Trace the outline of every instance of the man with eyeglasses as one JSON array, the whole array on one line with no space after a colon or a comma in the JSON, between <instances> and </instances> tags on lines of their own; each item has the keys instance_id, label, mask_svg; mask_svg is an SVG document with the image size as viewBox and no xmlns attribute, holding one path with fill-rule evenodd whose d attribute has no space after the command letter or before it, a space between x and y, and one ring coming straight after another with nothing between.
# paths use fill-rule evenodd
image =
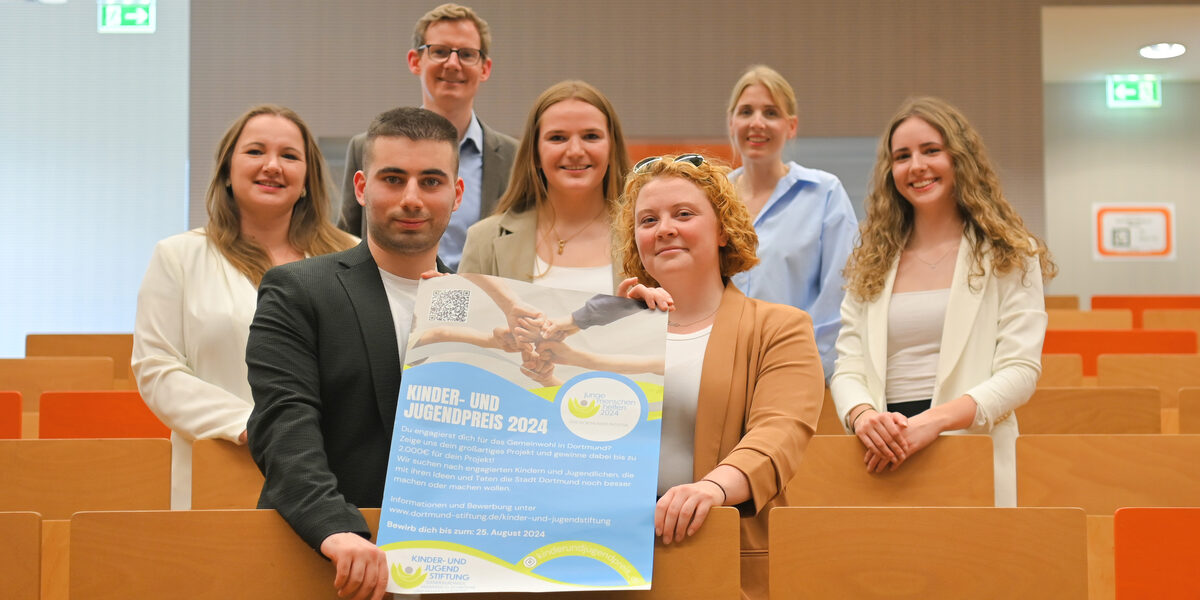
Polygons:
<instances>
[{"instance_id":1,"label":"man with eyeglasses","mask_svg":"<svg viewBox=\"0 0 1200 600\"><path fill-rule=\"evenodd\" d=\"M470 8L455 4L444 4L431 10L419 19L414 29L413 47L407 54L408 69L421 80L422 107L446 117L459 131L460 174L465 186L461 207L452 217L439 245L439 256L448 267L457 269L469 226L492 213L507 184L517 146L515 139L490 128L476 117L472 106L480 84L489 78L492 62L489 55L491 38L489 25ZM362 167L362 151L365 133L352 138L347 152L339 227L348 232L365 238L362 208L354 199L353 177Z\"/></svg>"}]
</instances>

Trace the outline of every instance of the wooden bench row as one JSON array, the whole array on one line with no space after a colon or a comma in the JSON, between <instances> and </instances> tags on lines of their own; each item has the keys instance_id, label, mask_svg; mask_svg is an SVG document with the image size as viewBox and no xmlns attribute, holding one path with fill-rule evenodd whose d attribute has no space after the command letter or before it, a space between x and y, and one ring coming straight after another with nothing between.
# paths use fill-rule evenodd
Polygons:
<instances>
[{"instance_id":1,"label":"wooden bench row","mask_svg":"<svg viewBox=\"0 0 1200 600\"><path fill-rule=\"evenodd\" d=\"M1083 508L1090 514L1110 515L1123 506L1200 506L1200 435L1021 435L1016 442L1018 503L1023 506L1070 506ZM0 488L0 511L35 510L48 519L67 519L77 511L169 508L170 446L166 440L0 440L0 470L5 482ZM993 502L991 438L984 436L945 436L911 459L902 469L877 475L868 474L861 465L863 452L858 440L851 436L815 436L791 485L797 505L988 506ZM193 505L198 508L254 508L262 479L244 447L207 439L195 445Z\"/></svg>"},{"instance_id":2,"label":"wooden bench row","mask_svg":"<svg viewBox=\"0 0 1200 600\"><path fill-rule=\"evenodd\" d=\"M1112 515L1115 508L1127 506L1200 506L1200 465L1192 459L1200 453L1200 435L1112 435L1026 436L1017 441L1018 503L1024 507L1078 507L1088 514L1087 527L1091 531L1092 587L1112 586ZM0 510L36 510L46 517L41 527L44 557L42 585L52 599L66 597L67 549L75 533L69 520L78 511L97 510L166 509L169 503L169 443L164 440L17 440L0 442L0 469L6 484L0 487ZM852 436L818 436L813 439L800 471L791 484L799 506L988 506L992 501L992 463L990 438L983 436L946 436L916 456L904 468L880 475L868 475L861 465L862 448ZM253 507L261 479L243 448L216 441L197 442L193 504L199 507Z\"/></svg>"},{"instance_id":3,"label":"wooden bench row","mask_svg":"<svg viewBox=\"0 0 1200 600\"><path fill-rule=\"evenodd\" d=\"M1011 597L1075 599L1124 597L1135 598L1193 598L1200 594L1200 580L1194 576L1194 540L1200 532L1200 508L1129 508L1096 522L1073 508L863 507L791 507L772 510L770 526L770 598L932 598ZM92 600L172 597L333 598L333 566L304 545L273 510L80 512L69 523L69 564L64 597ZM714 509L699 534L671 546L656 545L652 590L637 592L584 592L554 595L575 600L626 599L739 599L738 518L735 508ZM0 579L10 600L33 600L46 597L39 575L42 537L40 516L30 512L0 512ZM1112 569L1104 582L1089 574L1090 554L1096 552L1096 537L1106 541ZM379 509L363 510L374 533L377 529ZM482 599L488 595L442 595L455 600ZM504 598L545 598L534 594L506 594Z\"/></svg>"}]
</instances>

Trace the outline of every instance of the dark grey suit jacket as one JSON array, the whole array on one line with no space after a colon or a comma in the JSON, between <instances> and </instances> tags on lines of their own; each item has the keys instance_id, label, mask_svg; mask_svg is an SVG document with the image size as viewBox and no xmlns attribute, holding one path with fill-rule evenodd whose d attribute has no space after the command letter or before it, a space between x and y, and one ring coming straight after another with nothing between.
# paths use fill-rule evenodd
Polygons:
<instances>
[{"instance_id":1,"label":"dark grey suit jacket","mask_svg":"<svg viewBox=\"0 0 1200 600\"><path fill-rule=\"evenodd\" d=\"M517 140L493 129L480 121L483 137L481 191L481 210L476 219L487 217L494 212L498 200L507 187L518 144ZM353 136L348 147L342 188L341 213L338 224L339 229L366 239L365 221L362 217L362 208L356 200L354 189L354 174L363 167L363 152L366 136L366 132Z\"/></svg>"},{"instance_id":2,"label":"dark grey suit jacket","mask_svg":"<svg viewBox=\"0 0 1200 600\"><path fill-rule=\"evenodd\" d=\"M247 426L250 452L266 478L258 508L275 508L310 546L316 549L327 536L340 532L354 532L369 538L369 529L357 507L380 507L401 378L401 367L393 318L378 268L365 242L350 250L303 260L268 270L260 285L257 311L251 325L246 357L255 404Z\"/></svg>"}]
</instances>

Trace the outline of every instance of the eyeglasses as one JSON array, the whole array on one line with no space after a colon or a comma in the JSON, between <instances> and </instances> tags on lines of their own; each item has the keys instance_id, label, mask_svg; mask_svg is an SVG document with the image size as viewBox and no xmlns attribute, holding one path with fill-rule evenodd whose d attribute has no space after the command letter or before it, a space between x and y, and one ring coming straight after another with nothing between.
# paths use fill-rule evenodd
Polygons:
<instances>
[{"instance_id":1,"label":"eyeglasses","mask_svg":"<svg viewBox=\"0 0 1200 600\"><path fill-rule=\"evenodd\" d=\"M692 153L676 156L672 162L686 162L697 168L706 163L702 155ZM646 170L651 165L659 161L663 160L664 156L653 156L642 159L635 164L632 170L635 173L640 173Z\"/></svg>"},{"instance_id":2,"label":"eyeglasses","mask_svg":"<svg viewBox=\"0 0 1200 600\"><path fill-rule=\"evenodd\" d=\"M447 61L451 55L457 53L460 63L464 65L474 65L479 63L484 56L483 52L479 49L471 48L453 48L445 45L437 44L424 44L417 47L417 51L427 51L427 54L431 60L437 63L442 63Z\"/></svg>"}]
</instances>

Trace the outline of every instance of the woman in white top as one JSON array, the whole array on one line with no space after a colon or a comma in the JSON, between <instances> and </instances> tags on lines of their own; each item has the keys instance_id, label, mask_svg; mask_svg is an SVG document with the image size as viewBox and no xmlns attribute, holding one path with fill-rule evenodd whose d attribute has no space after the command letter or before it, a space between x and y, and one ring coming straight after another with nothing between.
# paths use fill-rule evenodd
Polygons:
<instances>
[{"instance_id":1,"label":"woman in white top","mask_svg":"<svg viewBox=\"0 0 1200 600\"><path fill-rule=\"evenodd\" d=\"M621 280L619 270L614 268L612 244L612 212L630 164L620 123L610 102L599 90L583 81L564 81L550 87L539 96L530 112L506 192L499 201L496 213L469 228L459 271L506 277L549 286L612 294Z\"/></svg>"},{"instance_id":2,"label":"woman in white top","mask_svg":"<svg viewBox=\"0 0 1200 600\"><path fill-rule=\"evenodd\" d=\"M1030 233L1005 197L978 134L957 109L937 98L915 98L904 103L882 136L860 240L846 269L847 294L842 306L843 325L837 343L838 358L831 385L839 416L865 446L865 468L873 472L897 468L944 432L991 434L994 447L995 498L997 506L1015 506L1015 441L1017 426L1013 411L1031 397L1040 373L1040 354L1047 322L1042 283L1057 271L1046 248Z\"/></svg>"},{"instance_id":3,"label":"woman in white top","mask_svg":"<svg viewBox=\"0 0 1200 600\"><path fill-rule=\"evenodd\" d=\"M783 161L784 144L796 136L798 126L797 101L793 89L781 73L759 64L748 69L735 84L727 107L729 136L743 164L729 175L748 209L759 237L758 266L734 276L732 281L749 297L795 306L810 314L826 379L832 375L835 355L834 346L841 323L840 306L844 296L842 272L856 236L857 220L844 186L834 174Z\"/></svg>"},{"instance_id":4,"label":"woman in white top","mask_svg":"<svg viewBox=\"0 0 1200 600\"><path fill-rule=\"evenodd\" d=\"M731 276L755 265L757 238L749 216L726 176L728 170L694 154L651 158L639 163L626 184L618 231L625 270L639 281L627 293L659 308L674 301L668 320L659 481L654 528L667 544L698 532L712 506L735 506L742 512L742 597L767 598L767 517L772 507L788 505L786 484L792 479L815 428L823 397L822 371L809 317L794 307L747 298L730 281Z\"/></svg>"},{"instance_id":5,"label":"woman in white top","mask_svg":"<svg viewBox=\"0 0 1200 600\"><path fill-rule=\"evenodd\" d=\"M253 406L245 359L248 329L256 308L258 283L269 267L352 247L356 239L330 225L328 218L329 203L327 170L314 137L299 116L285 107L262 105L251 109L233 123L221 140L215 156L216 167L205 197L209 220L207 227L167 238L156 245L138 296L132 364L140 392L149 407L173 431L172 508L190 508L191 444L193 440L215 438L245 444L247 419Z\"/></svg>"}]
</instances>

